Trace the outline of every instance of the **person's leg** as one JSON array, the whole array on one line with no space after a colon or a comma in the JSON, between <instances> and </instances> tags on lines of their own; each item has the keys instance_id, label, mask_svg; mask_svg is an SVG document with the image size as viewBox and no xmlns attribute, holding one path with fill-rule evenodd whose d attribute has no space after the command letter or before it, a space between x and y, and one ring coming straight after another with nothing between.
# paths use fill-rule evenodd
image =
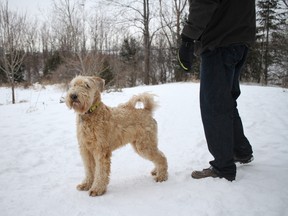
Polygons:
<instances>
[{"instance_id":1,"label":"person's leg","mask_svg":"<svg viewBox=\"0 0 288 216\"><path fill-rule=\"evenodd\" d=\"M252 148L248 140L244 134L244 132L242 122L238 112L237 106L236 108L235 106L233 123L234 135L234 162L247 163L251 162L253 159L253 153Z\"/></svg>"},{"instance_id":2,"label":"person's leg","mask_svg":"<svg viewBox=\"0 0 288 216\"><path fill-rule=\"evenodd\" d=\"M239 46L242 48L237 49L237 45L227 47L219 48L212 51L208 51L201 55L202 60L201 67L200 98L200 104L202 120L209 151L214 156L214 160L209 162L218 173L220 177L223 177L229 180L234 180L236 175L236 167L234 161L234 119L235 105L236 101L232 95L235 72L236 65L241 61L244 55L245 46Z\"/></svg>"},{"instance_id":3,"label":"person's leg","mask_svg":"<svg viewBox=\"0 0 288 216\"><path fill-rule=\"evenodd\" d=\"M237 108L237 104L236 99L240 96L241 90L240 92L239 78L247 57L248 48L246 48L242 59L236 66L235 68L235 72L232 91L232 95L235 101L234 106L233 118L234 140L234 160L243 160L243 162L247 162L252 159L251 158L253 153L252 148L248 140L244 134L244 132L242 122Z\"/></svg>"}]
</instances>

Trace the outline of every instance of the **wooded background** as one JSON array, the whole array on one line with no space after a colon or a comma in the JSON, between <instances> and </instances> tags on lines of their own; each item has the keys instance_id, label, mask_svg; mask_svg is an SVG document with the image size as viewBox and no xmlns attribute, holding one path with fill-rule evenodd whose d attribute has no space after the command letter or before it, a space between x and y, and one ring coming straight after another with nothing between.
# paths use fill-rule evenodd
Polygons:
<instances>
[{"instance_id":1,"label":"wooded background","mask_svg":"<svg viewBox=\"0 0 288 216\"><path fill-rule=\"evenodd\" d=\"M194 61L193 70L190 74L184 73L177 64L176 53L179 46L181 30L188 14L189 0L93 0L89 0L89 8L87 0L51 0L51 7L47 9L49 16L38 19L27 14L9 9L9 1L0 1L0 85L8 85L12 87L12 101L15 102L14 91L15 85L22 84L28 86L36 82L55 83L67 82L77 74L100 76L106 80L106 84L112 88L119 88L136 86L142 84L156 84L194 79L199 79L199 58ZM252 47L244 70L241 77L241 81L259 83L265 85L270 84L288 87L288 0L257 0L257 43Z\"/></svg>"}]
</instances>

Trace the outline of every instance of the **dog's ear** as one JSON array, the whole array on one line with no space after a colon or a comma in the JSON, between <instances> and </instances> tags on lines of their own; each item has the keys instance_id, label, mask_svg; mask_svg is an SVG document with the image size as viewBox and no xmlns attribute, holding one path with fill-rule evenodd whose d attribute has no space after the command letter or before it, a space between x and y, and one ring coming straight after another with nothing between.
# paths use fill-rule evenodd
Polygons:
<instances>
[{"instance_id":1,"label":"dog's ear","mask_svg":"<svg viewBox=\"0 0 288 216\"><path fill-rule=\"evenodd\" d=\"M92 77L92 79L96 84L100 92L103 92L104 91L105 81L105 80L99 77Z\"/></svg>"}]
</instances>

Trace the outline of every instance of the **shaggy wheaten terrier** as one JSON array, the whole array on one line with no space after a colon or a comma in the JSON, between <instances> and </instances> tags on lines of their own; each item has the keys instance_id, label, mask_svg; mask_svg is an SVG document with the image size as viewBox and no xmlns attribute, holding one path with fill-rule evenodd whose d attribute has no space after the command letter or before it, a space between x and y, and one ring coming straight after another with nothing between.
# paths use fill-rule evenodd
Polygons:
<instances>
[{"instance_id":1,"label":"shaggy wheaten terrier","mask_svg":"<svg viewBox=\"0 0 288 216\"><path fill-rule=\"evenodd\" d=\"M77 114L77 134L80 150L84 165L86 175L82 183L77 186L77 190L89 190L90 197L105 194L109 181L111 157L112 151L128 143L130 143L138 154L154 163L155 168L151 173L157 182L161 182L167 180L168 176L167 169L167 161L165 155L157 148L157 122L152 118L152 113L156 106L152 95L147 93L132 97L128 102L117 107L111 108L102 103L100 94L104 88L104 80L98 77L80 76L76 76L71 82L66 98L66 103L69 108L74 109ZM134 108L138 102L145 106L141 109Z\"/></svg>"}]
</instances>

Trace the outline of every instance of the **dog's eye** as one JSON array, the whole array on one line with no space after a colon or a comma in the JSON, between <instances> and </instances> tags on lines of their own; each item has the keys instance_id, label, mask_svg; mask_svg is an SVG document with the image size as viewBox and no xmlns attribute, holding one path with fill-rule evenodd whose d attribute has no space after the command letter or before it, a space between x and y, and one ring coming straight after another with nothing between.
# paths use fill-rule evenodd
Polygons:
<instances>
[{"instance_id":1,"label":"dog's eye","mask_svg":"<svg viewBox=\"0 0 288 216\"><path fill-rule=\"evenodd\" d=\"M89 89L90 89L89 83L88 85L86 82L85 87Z\"/></svg>"}]
</instances>

